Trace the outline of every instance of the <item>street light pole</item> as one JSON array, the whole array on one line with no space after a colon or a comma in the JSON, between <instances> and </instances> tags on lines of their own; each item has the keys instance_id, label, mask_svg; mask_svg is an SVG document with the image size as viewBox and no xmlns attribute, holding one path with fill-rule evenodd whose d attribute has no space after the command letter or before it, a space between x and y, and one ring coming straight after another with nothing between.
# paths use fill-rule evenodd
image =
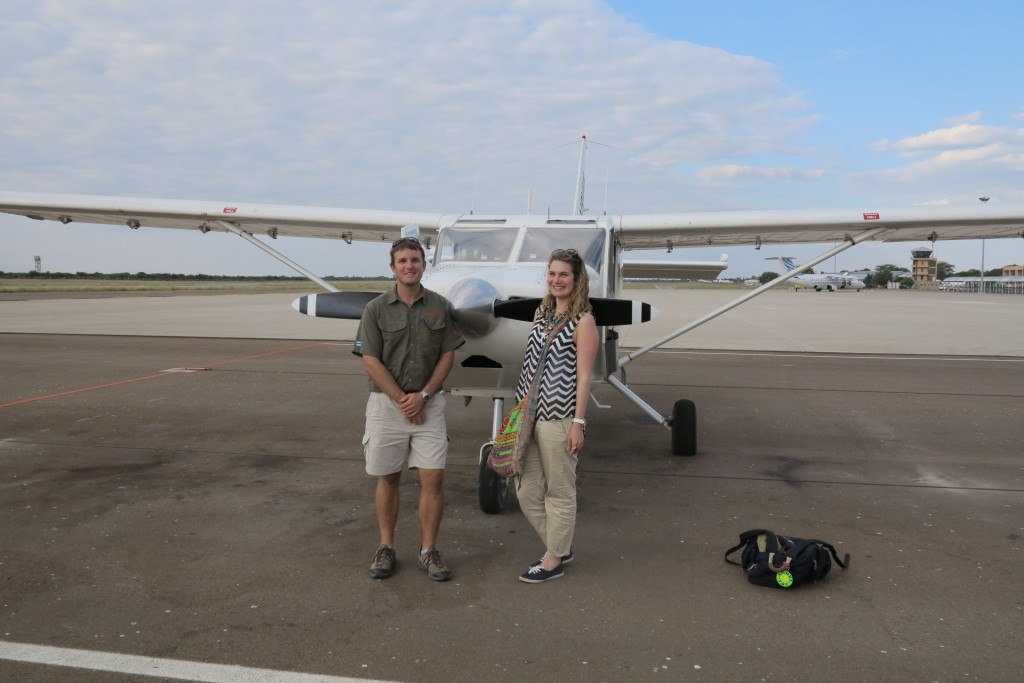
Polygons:
<instances>
[{"instance_id":1,"label":"street light pole","mask_svg":"<svg viewBox=\"0 0 1024 683\"><path fill-rule=\"evenodd\" d=\"M985 239L981 238L981 264L979 288L979 293L985 293ZM989 202L990 197L986 196L977 198L983 203Z\"/></svg>"},{"instance_id":2,"label":"street light pole","mask_svg":"<svg viewBox=\"0 0 1024 683\"><path fill-rule=\"evenodd\" d=\"M985 293L985 239L981 239L981 265L980 288L980 293Z\"/></svg>"}]
</instances>

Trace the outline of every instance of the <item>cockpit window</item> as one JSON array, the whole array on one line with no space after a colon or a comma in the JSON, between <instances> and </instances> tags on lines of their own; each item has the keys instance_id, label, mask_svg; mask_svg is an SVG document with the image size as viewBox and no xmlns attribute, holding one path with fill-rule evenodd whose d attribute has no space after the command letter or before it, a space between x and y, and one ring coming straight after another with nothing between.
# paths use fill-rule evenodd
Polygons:
<instances>
[{"instance_id":1,"label":"cockpit window","mask_svg":"<svg viewBox=\"0 0 1024 683\"><path fill-rule=\"evenodd\" d=\"M600 273L603 263L604 241L605 231L601 229L579 228L557 228L545 227L528 229L522 249L517 260L521 262L546 262L552 252L557 249L576 249L586 264Z\"/></svg>"},{"instance_id":2,"label":"cockpit window","mask_svg":"<svg viewBox=\"0 0 1024 683\"><path fill-rule=\"evenodd\" d=\"M454 227L442 230L437 247L435 264L446 261L461 261L499 263L506 263L517 235L517 228L478 227L468 228Z\"/></svg>"}]
</instances>

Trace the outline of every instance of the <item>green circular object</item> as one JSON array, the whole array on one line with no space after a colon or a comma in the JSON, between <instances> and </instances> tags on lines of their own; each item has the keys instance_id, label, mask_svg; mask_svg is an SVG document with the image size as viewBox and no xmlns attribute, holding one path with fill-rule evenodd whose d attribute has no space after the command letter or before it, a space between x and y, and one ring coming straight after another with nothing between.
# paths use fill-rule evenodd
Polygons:
<instances>
[{"instance_id":1,"label":"green circular object","mask_svg":"<svg viewBox=\"0 0 1024 683\"><path fill-rule=\"evenodd\" d=\"M780 587L787 588L792 587L794 580L792 574L788 571L781 571L776 574L776 581Z\"/></svg>"}]
</instances>

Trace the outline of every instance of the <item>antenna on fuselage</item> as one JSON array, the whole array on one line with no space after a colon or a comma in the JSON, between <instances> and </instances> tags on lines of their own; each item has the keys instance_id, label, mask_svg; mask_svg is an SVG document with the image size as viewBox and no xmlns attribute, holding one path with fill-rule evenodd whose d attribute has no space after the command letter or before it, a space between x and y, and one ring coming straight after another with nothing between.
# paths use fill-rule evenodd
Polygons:
<instances>
[{"instance_id":1,"label":"antenna on fuselage","mask_svg":"<svg viewBox=\"0 0 1024 683\"><path fill-rule=\"evenodd\" d=\"M608 197L609 172L606 168L605 190L604 205L602 212L602 215L607 215Z\"/></svg>"},{"instance_id":2,"label":"antenna on fuselage","mask_svg":"<svg viewBox=\"0 0 1024 683\"><path fill-rule=\"evenodd\" d=\"M474 189L472 195L470 208L469 213L471 216L474 212L475 208L475 199L477 192L479 181L479 171L475 174Z\"/></svg>"}]
</instances>

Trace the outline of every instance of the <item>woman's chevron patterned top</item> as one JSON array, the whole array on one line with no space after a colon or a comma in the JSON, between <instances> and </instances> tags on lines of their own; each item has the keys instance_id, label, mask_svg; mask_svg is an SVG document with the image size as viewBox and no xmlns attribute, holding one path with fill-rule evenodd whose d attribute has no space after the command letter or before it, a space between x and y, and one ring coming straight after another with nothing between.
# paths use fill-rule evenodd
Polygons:
<instances>
[{"instance_id":1,"label":"woman's chevron patterned top","mask_svg":"<svg viewBox=\"0 0 1024 683\"><path fill-rule=\"evenodd\" d=\"M564 325L552 341L549 348L543 374L539 381L537 420L555 420L574 416L576 407L576 376L577 348L573 338L573 332L581 316L579 316ZM522 370L516 390L516 402L522 400L528 391L537 367L546 336L544 316L537 315L529 337Z\"/></svg>"}]
</instances>

